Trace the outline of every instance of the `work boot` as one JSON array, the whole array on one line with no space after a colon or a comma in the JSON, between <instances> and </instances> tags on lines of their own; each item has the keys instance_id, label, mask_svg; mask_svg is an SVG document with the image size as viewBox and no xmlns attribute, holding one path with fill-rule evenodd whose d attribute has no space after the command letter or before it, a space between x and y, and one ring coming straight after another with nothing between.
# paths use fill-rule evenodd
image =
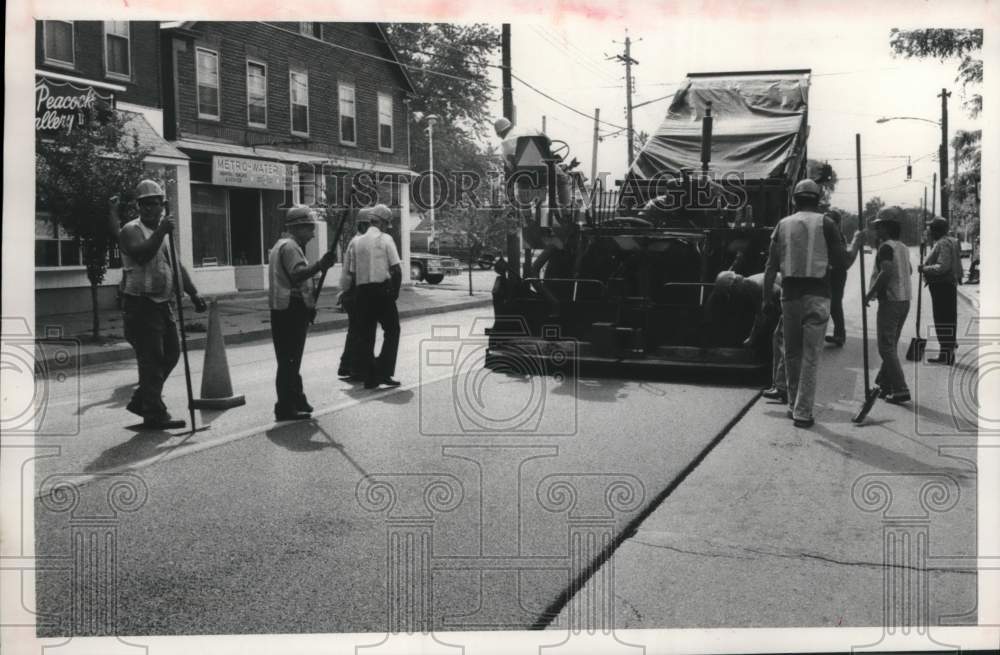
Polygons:
<instances>
[{"instance_id":1,"label":"work boot","mask_svg":"<svg viewBox=\"0 0 1000 655\"><path fill-rule=\"evenodd\" d=\"M950 366L954 364L954 351L946 351L942 350L936 358L925 360L929 363L936 364L941 364Z\"/></svg>"},{"instance_id":2,"label":"work boot","mask_svg":"<svg viewBox=\"0 0 1000 655\"><path fill-rule=\"evenodd\" d=\"M771 387L762 392L763 397L769 400L776 400L786 404L788 401L787 391L776 387Z\"/></svg>"},{"instance_id":3,"label":"work boot","mask_svg":"<svg viewBox=\"0 0 1000 655\"><path fill-rule=\"evenodd\" d=\"M296 410L284 410L280 411L275 411L275 417L276 421L287 421L306 420L311 419L311 414L308 412Z\"/></svg>"},{"instance_id":4,"label":"work boot","mask_svg":"<svg viewBox=\"0 0 1000 655\"><path fill-rule=\"evenodd\" d=\"M296 408L298 411L310 413L314 411L314 408L310 405L305 396L301 396L297 402Z\"/></svg>"},{"instance_id":5,"label":"work boot","mask_svg":"<svg viewBox=\"0 0 1000 655\"><path fill-rule=\"evenodd\" d=\"M898 404L911 401L911 397L909 391L899 391L888 394L885 399L887 403Z\"/></svg>"},{"instance_id":6,"label":"work boot","mask_svg":"<svg viewBox=\"0 0 1000 655\"><path fill-rule=\"evenodd\" d=\"M825 338L826 343L832 344L836 347L843 347L846 341L846 337L838 335L826 335Z\"/></svg>"}]
</instances>

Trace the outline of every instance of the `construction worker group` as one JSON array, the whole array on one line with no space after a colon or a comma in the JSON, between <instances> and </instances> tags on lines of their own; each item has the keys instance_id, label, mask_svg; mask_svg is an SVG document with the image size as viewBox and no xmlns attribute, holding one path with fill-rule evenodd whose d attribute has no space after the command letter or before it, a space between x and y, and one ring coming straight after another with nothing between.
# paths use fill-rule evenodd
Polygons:
<instances>
[{"instance_id":1,"label":"construction worker group","mask_svg":"<svg viewBox=\"0 0 1000 655\"><path fill-rule=\"evenodd\" d=\"M823 343L842 346L846 340L841 303L846 275L870 231L860 228L847 245L836 215L819 212L820 187L810 179L800 181L792 191L796 212L780 220L773 231L764 273L748 278L722 273L716 288L731 294L735 288L752 289L761 304L758 317L781 315L773 335L775 357L772 387L764 391L764 397L788 403L787 414L796 427L812 427L814 402ZM163 383L180 358L172 304L179 283L199 312L206 308L185 268L172 260L165 238L175 229L162 187L153 180L142 180L135 194L139 217L118 229L119 200L112 197L111 224L121 246L124 272L123 302L125 335L136 354L140 382L126 409L143 417L143 426L152 429L180 428L186 424L170 416L161 398ZM393 213L384 203L358 211L358 232L345 248L339 300L349 317L348 332L338 371L339 376L371 389L401 385L394 377L401 330L396 306L402 279L399 253L387 230ZM313 279L336 263L333 249L310 265L305 255L305 245L315 237L317 218L311 207L298 206L287 209L284 235L270 248L268 298L276 364L274 417L278 420L309 419L313 410L303 389L300 371L308 327L315 317L318 292ZM898 355L898 343L912 298L911 268L908 249L900 240L903 210L892 207L881 210L872 225L879 246L864 303L878 299L876 319L877 347L882 363L875 381L878 395L891 403L909 402L910 393ZM928 278L940 351L933 363L952 364L955 350L956 286L963 277L959 248L944 219L934 219L928 229L935 246L918 270ZM765 338L758 318L746 343ZM383 342L378 356L374 354L377 325L383 328ZM831 312L834 317L834 334L825 335Z\"/></svg>"},{"instance_id":2,"label":"construction worker group","mask_svg":"<svg viewBox=\"0 0 1000 655\"><path fill-rule=\"evenodd\" d=\"M868 236L868 230L859 228L850 244L845 244L837 214L825 216L819 209L821 190L813 180L801 180L792 191L796 212L780 220L773 231L762 289L772 289L780 275L780 317L774 340L775 363L772 387L764 391L764 397L788 403L787 415L796 427L807 428L814 424L813 410L823 342L842 347L845 341L842 302L846 274ZM876 333L881 365L875 380L877 395L891 403L907 403L911 396L899 358L898 343L912 300L912 270L907 246L900 241L904 213L898 206L882 209L872 223L878 245L875 265L864 299L865 306L877 298ZM927 274L932 297L937 335L941 346L940 355L931 363L952 364L954 360L956 281L962 278L957 241L947 235L947 221L939 218L932 221L929 231L936 244L920 271ZM776 294L763 292L761 314L772 313ZM836 309L834 335L825 335L832 305Z\"/></svg>"},{"instance_id":3,"label":"construction worker group","mask_svg":"<svg viewBox=\"0 0 1000 655\"><path fill-rule=\"evenodd\" d=\"M119 227L121 203L117 196L110 199L109 229L119 242L123 261L123 306L125 335L136 354L139 381L127 409L143 418L142 428L156 430L185 428L185 421L171 417L162 400L163 384L179 360L181 350L174 315L175 285L180 284L199 313L207 309L184 266L172 260L167 238L176 229L162 186L152 179L139 182L134 195L139 217ZM399 255L392 237L385 231L391 224L392 212L384 203L358 211L358 231L345 250L340 299L349 316L348 336L338 373L343 378L364 384L365 389L400 386L394 377L400 330L396 306L402 279ZM313 410L304 392L300 371L308 327L315 317L318 292L313 278L335 264L336 254L332 249L310 265L303 249L315 236L318 219L311 207L297 206L286 210L285 231L268 253L268 300L276 364L274 417L279 421L309 419ZM375 357L376 327L380 325L384 333L380 354Z\"/></svg>"}]
</instances>

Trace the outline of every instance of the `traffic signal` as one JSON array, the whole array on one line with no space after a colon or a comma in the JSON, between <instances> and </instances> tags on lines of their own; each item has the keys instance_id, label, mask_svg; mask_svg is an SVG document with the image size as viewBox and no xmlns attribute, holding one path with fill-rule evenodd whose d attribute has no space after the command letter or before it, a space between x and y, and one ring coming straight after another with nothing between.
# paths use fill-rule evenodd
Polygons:
<instances>
[{"instance_id":1,"label":"traffic signal","mask_svg":"<svg viewBox=\"0 0 1000 655\"><path fill-rule=\"evenodd\" d=\"M912 177L912 166L909 158L908 157L908 162L906 168L906 179L911 181Z\"/></svg>"}]
</instances>

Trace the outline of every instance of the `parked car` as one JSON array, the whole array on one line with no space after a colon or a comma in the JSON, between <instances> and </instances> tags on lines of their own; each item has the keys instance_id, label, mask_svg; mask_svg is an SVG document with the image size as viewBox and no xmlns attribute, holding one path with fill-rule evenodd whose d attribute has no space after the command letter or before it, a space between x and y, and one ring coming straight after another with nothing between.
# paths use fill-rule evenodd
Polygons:
<instances>
[{"instance_id":1,"label":"parked car","mask_svg":"<svg viewBox=\"0 0 1000 655\"><path fill-rule=\"evenodd\" d=\"M472 239L474 246L470 249L469 240L465 233L451 233L437 232L433 240L430 240L430 229L423 224L416 229L410 232L411 250L451 257L460 261L463 265L467 265L471 253L475 258L475 263L480 269L489 270L502 255L501 249L484 244L474 235Z\"/></svg>"},{"instance_id":2,"label":"parked car","mask_svg":"<svg viewBox=\"0 0 1000 655\"><path fill-rule=\"evenodd\" d=\"M446 275L458 275L461 271L461 265L459 261L450 257L426 253L410 252L410 275L412 281L425 281L429 284L439 284Z\"/></svg>"}]
</instances>

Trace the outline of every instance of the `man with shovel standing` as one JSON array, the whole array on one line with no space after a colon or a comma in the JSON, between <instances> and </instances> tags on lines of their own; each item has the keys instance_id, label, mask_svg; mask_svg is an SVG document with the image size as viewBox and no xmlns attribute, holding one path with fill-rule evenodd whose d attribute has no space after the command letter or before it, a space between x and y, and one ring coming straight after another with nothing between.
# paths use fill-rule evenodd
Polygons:
<instances>
[{"instance_id":1,"label":"man with shovel standing","mask_svg":"<svg viewBox=\"0 0 1000 655\"><path fill-rule=\"evenodd\" d=\"M174 316L175 280L168 245L165 238L173 233L175 222L165 210L166 203L163 189L157 182L148 179L140 182L135 192L140 216L121 227L118 238L122 255L125 283L123 294L124 328L126 338L135 350L139 375L139 385L126 408L131 412L143 417L143 427L151 429L174 429L186 427L183 420L173 419L167 411L161 396L164 383L180 357L180 346ZM184 291L188 293L197 311L204 312L207 306L200 297L185 268L178 263ZM113 199L113 207L117 209L117 199Z\"/></svg>"},{"instance_id":2,"label":"man with shovel standing","mask_svg":"<svg viewBox=\"0 0 1000 655\"><path fill-rule=\"evenodd\" d=\"M285 222L285 234L273 245L269 255L269 302L273 343L277 362L276 384L277 402L273 408L277 421L310 419L313 409L304 395L300 370L307 332L315 302L313 287L313 276L332 267L335 260L335 252L329 249L317 263L309 264L304 253L305 245L314 238L317 220L309 207L299 206L288 209Z\"/></svg>"},{"instance_id":3,"label":"man with shovel standing","mask_svg":"<svg viewBox=\"0 0 1000 655\"><path fill-rule=\"evenodd\" d=\"M874 223L879 244L869 290L864 300L866 304L877 297L879 303L876 318L877 345L882 364L875 381L880 396L888 402L897 404L910 401L911 397L898 355L898 343L911 302L911 267L908 248L899 239L901 231L902 210L896 206L882 209Z\"/></svg>"},{"instance_id":4,"label":"man with shovel standing","mask_svg":"<svg viewBox=\"0 0 1000 655\"><path fill-rule=\"evenodd\" d=\"M957 285L961 283L963 273L959 243L954 237L948 236L948 223L946 219L939 217L932 220L928 229L934 245L925 262L918 267L927 279L927 285L930 292L936 332L940 347L938 358L927 360L932 363L950 365L954 364L954 352L956 347L957 309Z\"/></svg>"}]
</instances>

